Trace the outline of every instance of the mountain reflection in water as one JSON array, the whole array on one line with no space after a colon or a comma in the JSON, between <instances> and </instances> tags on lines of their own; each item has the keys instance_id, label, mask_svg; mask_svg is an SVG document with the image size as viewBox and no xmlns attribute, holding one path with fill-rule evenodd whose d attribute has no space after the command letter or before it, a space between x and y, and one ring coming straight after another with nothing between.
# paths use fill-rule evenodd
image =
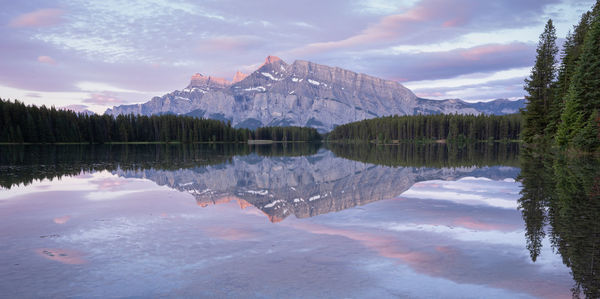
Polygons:
<instances>
[{"instance_id":1,"label":"mountain reflection in water","mask_svg":"<svg viewBox=\"0 0 600 299\"><path fill-rule=\"evenodd\" d=\"M302 218L338 211L380 200L392 198L407 190L417 182L437 179L454 180L469 176L478 176L483 170L490 179L516 177L519 169L501 166L518 164L518 144L478 144L466 147L447 146L443 144L406 144L384 147L372 145L330 145L330 151L310 143L292 143L252 146L241 144L162 145L42 146L7 147L0 157L1 166L9 175L0 180L2 186L8 187L37 179L75 175L81 172L107 170L124 178L144 178L180 191L192 194L200 207L235 200L242 206L250 204L263 211L272 222L279 222L291 215ZM365 157L361 162L357 157Z\"/></svg>"},{"instance_id":2,"label":"mountain reflection in water","mask_svg":"<svg viewBox=\"0 0 600 299\"><path fill-rule=\"evenodd\" d=\"M6 270L0 273L0 288L6 296L44 297L312 297L457 297L522 298L541 297L558 298L569 296L573 282L560 257L553 254L548 244L540 248L536 262L530 261L521 214L516 210L521 184L513 180L519 175L519 144L477 144L466 146L431 144L389 146L293 143L255 146L224 144L204 145L0 146L0 224L3 228L0 238L0 259Z\"/></svg>"}]
</instances>

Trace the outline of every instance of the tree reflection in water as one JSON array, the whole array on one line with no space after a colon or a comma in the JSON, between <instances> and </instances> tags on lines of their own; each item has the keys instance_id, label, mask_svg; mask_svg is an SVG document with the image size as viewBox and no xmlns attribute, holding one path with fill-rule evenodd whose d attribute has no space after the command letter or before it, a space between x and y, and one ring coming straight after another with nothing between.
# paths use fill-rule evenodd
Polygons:
<instances>
[{"instance_id":1,"label":"tree reflection in water","mask_svg":"<svg viewBox=\"0 0 600 299\"><path fill-rule=\"evenodd\" d=\"M564 264L570 268L575 284L572 289L574 297L600 298L600 275L598 271L600 264L600 158L592 155L577 155L561 153L552 153L544 146L523 149L521 153L521 173L520 178L523 185L522 196L518 203L526 226L527 247L530 252L531 259L535 262L539 255L543 240L547 232L554 250L561 254Z\"/></svg>"}]
</instances>

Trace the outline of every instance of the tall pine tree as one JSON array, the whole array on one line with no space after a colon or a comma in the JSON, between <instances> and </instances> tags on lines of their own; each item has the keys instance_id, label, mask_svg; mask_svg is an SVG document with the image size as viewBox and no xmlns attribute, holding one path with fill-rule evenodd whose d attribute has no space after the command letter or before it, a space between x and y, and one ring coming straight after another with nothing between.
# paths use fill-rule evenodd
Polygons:
<instances>
[{"instance_id":1,"label":"tall pine tree","mask_svg":"<svg viewBox=\"0 0 600 299\"><path fill-rule=\"evenodd\" d=\"M529 78L525 80L526 84L524 88L528 94L526 97L527 102L527 106L522 112L525 123L522 136L524 141L530 143L542 141L544 138L544 131L549 122L549 113L551 104L553 101L553 86L556 75L556 55L558 51L556 44L556 33L551 18L547 23L538 43L536 61Z\"/></svg>"},{"instance_id":2,"label":"tall pine tree","mask_svg":"<svg viewBox=\"0 0 600 299\"><path fill-rule=\"evenodd\" d=\"M546 128L546 135L551 136L555 135L561 119L561 114L564 109L566 99L568 94L570 83L576 68L577 62L581 54L585 37L590 26L592 12L588 11L582 15L579 23L573 28L573 32L568 34L563 45L560 68L558 70L558 76L555 91L555 95L551 104L549 115L549 122Z\"/></svg>"},{"instance_id":3,"label":"tall pine tree","mask_svg":"<svg viewBox=\"0 0 600 299\"><path fill-rule=\"evenodd\" d=\"M600 121L600 18L598 15L598 4L592 14L592 22L586 35L582 49L581 56L578 61L572 78L570 83L569 90L565 104L565 108L561 116L562 121L558 129L556 140L559 145L563 146L572 147L585 151L594 151L600 148L600 131L599 129Z\"/></svg>"}]
</instances>

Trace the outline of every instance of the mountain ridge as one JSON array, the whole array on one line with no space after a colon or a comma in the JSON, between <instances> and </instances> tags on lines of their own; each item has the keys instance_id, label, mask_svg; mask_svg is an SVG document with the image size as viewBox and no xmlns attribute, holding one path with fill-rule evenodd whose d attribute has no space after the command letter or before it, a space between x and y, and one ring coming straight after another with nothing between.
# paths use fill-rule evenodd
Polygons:
<instances>
[{"instance_id":1,"label":"mountain ridge","mask_svg":"<svg viewBox=\"0 0 600 299\"><path fill-rule=\"evenodd\" d=\"M192 77L188 86L182 90L177 90L159 97L154 97L144 104L122 105L107 109L105 113L110 115L127 114L141 114L146 115L171 113L229 121L236 127L244 127L253 129L260 126L304 126L313 127L322 132L328 132L338 125L365 119L390 115L403 115L449 113L474 114L484 113L503 114L508 111L519 112L506 103L483 104L469 103L459 100L448 100L438 101L419 98L411 91L400 83L336 67L332 67L303 60L295 60L291 65L276 56L268 56L263 64L255 71L247 75L237 72L232 82L222 78L196 74Z\"/></svg>"}]
</instances>

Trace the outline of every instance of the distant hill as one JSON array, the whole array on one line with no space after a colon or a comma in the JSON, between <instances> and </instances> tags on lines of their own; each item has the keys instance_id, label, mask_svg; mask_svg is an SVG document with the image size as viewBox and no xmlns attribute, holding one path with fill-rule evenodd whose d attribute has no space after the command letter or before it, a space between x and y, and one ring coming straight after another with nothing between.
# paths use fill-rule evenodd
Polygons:
<instances>
[{"instance_id":1,"label":"distant hill","mask_svg":"<svg viewBox=\"0 0 600 299\"><path fill-rule=\"evenodd\" d=\"M522 101L497 100L485 103L469 103L459 100L436 101L418 98L414 93L399 83L349 71L344 69L298 60L289 65L275 56L268 56L260 67L249 75L237 72L232 82L222 78L195 74L186 88L153 98L144 104L122 105L107 109L106 114L116 115L133 113L146 115L170 113L230 121L233 126L253 129L262 126L307 126L316 128L321 132L327 132L339 125L359 120L390 115L401 115L449 113L474 114L484 113L501 114L517 112L523 105Z\"/></svg>"}]
</instances>

